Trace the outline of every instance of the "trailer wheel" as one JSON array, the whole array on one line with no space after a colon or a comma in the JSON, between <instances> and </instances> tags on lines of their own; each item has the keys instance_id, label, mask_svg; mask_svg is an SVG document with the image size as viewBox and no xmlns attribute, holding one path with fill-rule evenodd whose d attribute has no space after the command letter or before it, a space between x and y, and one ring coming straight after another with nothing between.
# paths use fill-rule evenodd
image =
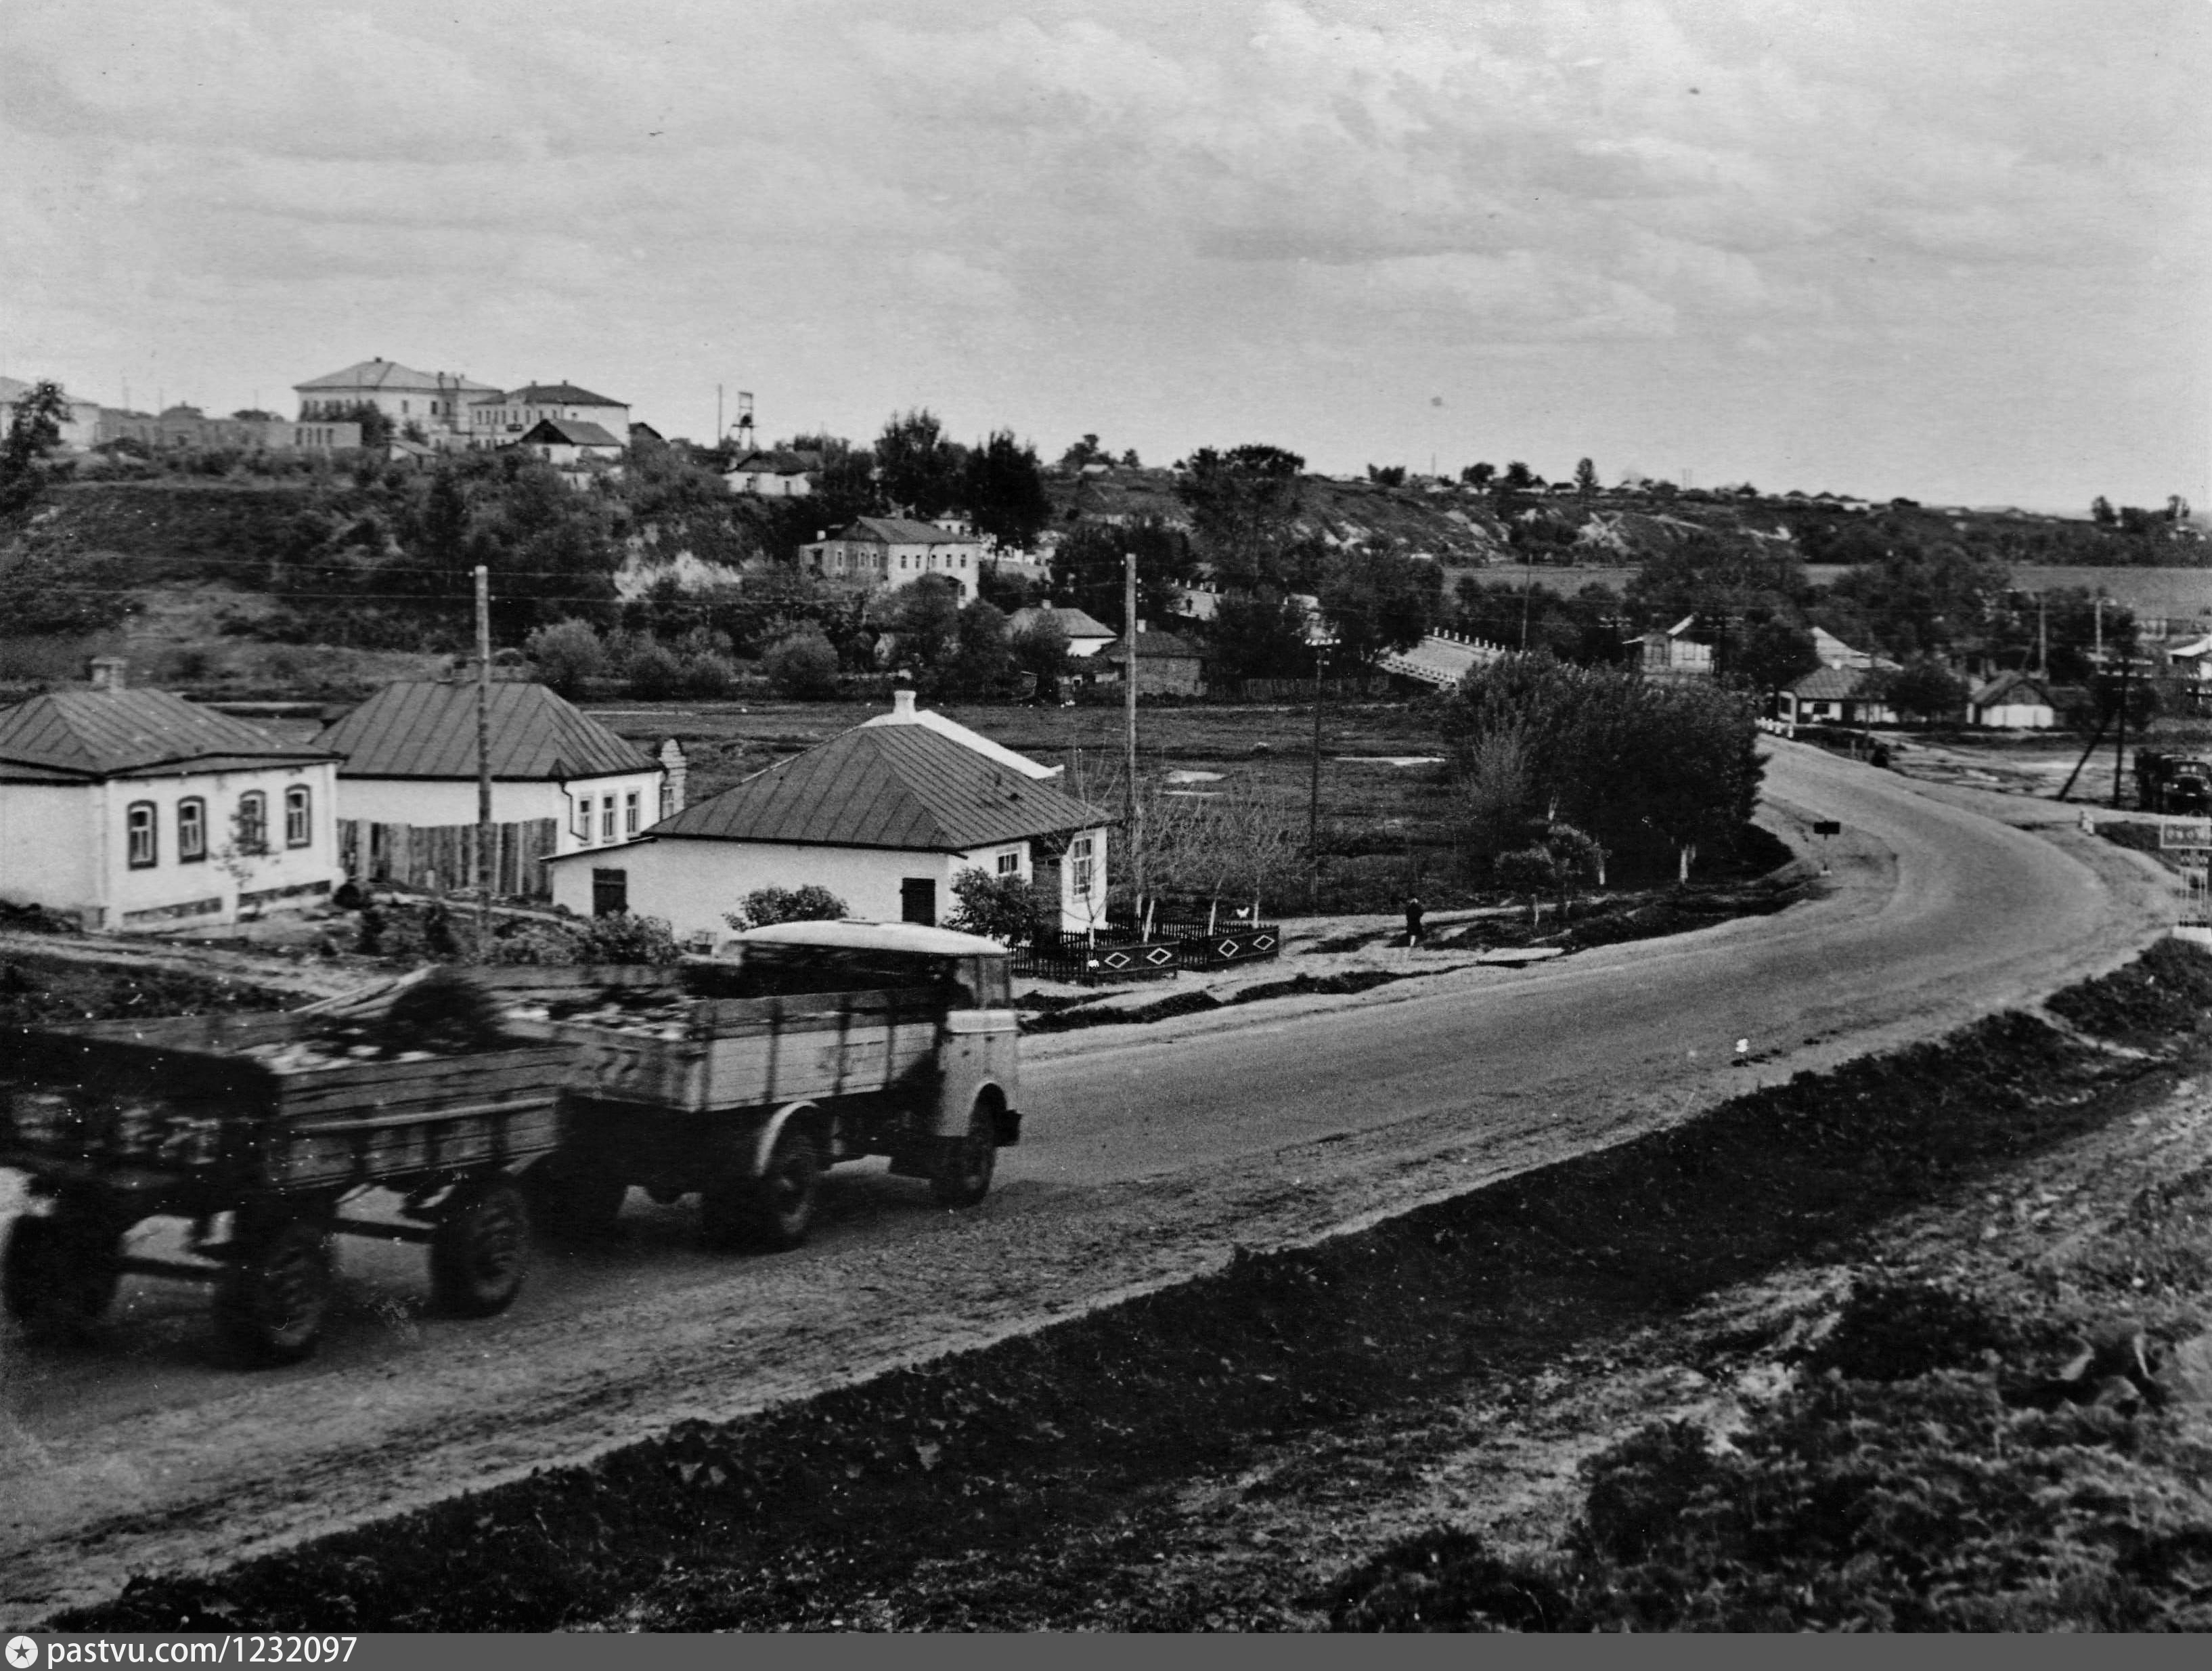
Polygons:
<instances>
[{"instance_id":1,"label":"trailer wheel","mask_svg":"<svg viewBox=\"0 0 2212 1671\"><path fill-rule=\"evenodd\" d=\"M121 1234L94 1212L65 1205L52 1216L23 1215L14 1221L0 1264L0 1300L9 1315L37 1334L59 1339L79 1333L106 1311L120 1283Z\"/></svg>"},{"instance_id":2,"label":"trailer wheel","mask_svg":"<svg viewBox=\"0 0 2212 1671\"><path fill-rule=\"evenodd\" d=\"M439 1308L454 1316L488 1317L506 1308L519 1293L526 1271L530 1217L522 1192L503 1176L464 1185L436 1226L430 1246L429 1265L434 1296Z\"/></svg>"},{"instance_id":3,"label":"trailer wheel","mask_svg":"<svg viewBox=\"0 0 2212 1671\"><path fill-rule=\"evenodd\" d=\"M529 1206L532 1225L552 1240L580 1241L600 1238L611 1233L627 1193L627 1185L617 1176L580 1167L558 1155L548 1155L532 1163L521 1174L521 1184Z\"/></svg>"},{"instance_id":4,"label":"trailer wheel","mask_svg":"<svg viewBox=\"0 0 2212 1671\"><path fill-rule=\"evenodd\" d=\"M994 1174L997 1131L994 1111L980 1098L971 1113L969 1131L963 1137L942 1140L930 1170L933 1198L942 1206L963 1209L980 1204L988 1193Z\"/></svg>"},{"instance_id":5,"label":"trailer wheel","mask_svg":"<svg viewBox=\"0 0 2212 1671\"><path fill-rule=\"evenodd\" d=\"M757 1179L730 1178L709 1188L702 1195L702 1224L708 1241L717 1247L749 1247L765 1251L785 1251L801 1246L810 1229L818 1198L822 1168L819 1153L811 1135L793 1123L780 1133L764 1173Z\"/></svg>"},{"instance_id":6,"label":"trailer wheel","mask_svg":"<svg viewBox=\"0 0 2212 1671\"><path fill-rule=\"evenodd\" d=\"M243 1213L235 1236L240 1244L238 1262L216 1290L215 1314L219 1333L235 1355L251 1363L272 1365L296 1363L312 1355L322 1334L332 1295L334 1269L329 1230L319 1218L292 1217L250 1222Z\"/></svg>"}]
</instances>

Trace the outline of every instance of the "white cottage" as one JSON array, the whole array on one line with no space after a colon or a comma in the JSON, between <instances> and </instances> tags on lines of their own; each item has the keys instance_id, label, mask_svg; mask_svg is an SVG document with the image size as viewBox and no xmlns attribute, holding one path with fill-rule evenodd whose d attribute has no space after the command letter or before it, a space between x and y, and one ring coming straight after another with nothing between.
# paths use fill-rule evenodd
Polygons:
<instances>
[{"instance_id":1,"label":"white cottage","mask_svg":"<svg viewBox=\"0 0 2212 1671\"><path fill-rule=\"evenodd\" d=\"M2057 711L2048 682L2036 675L2021 671L2007 671L1984 682L1970 694L1967 716L1969 725L2001 729L2052 729L2057 723Z\"/></svg>"},{"instance_id":2,"label":"white cottage","mask_svg":"<svg viewBox=\"0 0 2212 1671\"><path fill-rule=\"evenodd\" d=\"M338 838L345 870L358 881L389 881L431 888L474 886L478 808L477 686L473 680L394 682L320 733L318 746L337 755L344 814ZM659 762L541 684L495 680L489 688L489 722L495 893L543 896L548 887L543 863L552 855L625 844L683 806L682 751L669 745Z\"/></svg>"},{"instance_id":3,"label":"white cottage","mask_svg":"<svg viewBox=\"0 0 2212 1671\"><path fill-rule=\"evenodd\" d=\"M0 900L76 915L88 930L122 930L222 924L270 909L311 906L325 900L343 876L337 857L335 757L319 747L288 743L252 725L164 692L126 689L123 662L106 657L93 663L93 688L49 692L0 712Z\"/></svg>"},{"instance_id":4,"label":"white cottage","mask_svg":"<svg viewBox=\"0 0 2212 1671\"><path fill-rule=\"evenodd\" d=\"M625 911L666 919L679 936L726 933L725 917L756 889L820 885L839 896L856 919L940 924L952 907L951 883L968 869L1021 876L1057 901L1062 931L1082 932L1105 921L1108 814L1060 789L1050 769L914 704L904 691L894 710L775 765L654 826L641 839L617 847L562 854L548 863L555 903L595 915Z\"/></svg>"}]
</instances>

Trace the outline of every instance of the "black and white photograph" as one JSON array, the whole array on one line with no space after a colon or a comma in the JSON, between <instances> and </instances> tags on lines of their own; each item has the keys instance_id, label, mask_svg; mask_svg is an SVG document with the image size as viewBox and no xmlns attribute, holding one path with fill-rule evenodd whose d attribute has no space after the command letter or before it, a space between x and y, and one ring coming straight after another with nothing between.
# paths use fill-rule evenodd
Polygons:
<instances>
[{"instance_id":1,"label":"black and white photograph","mask_svg":"<svg viewBox=\"0 0 2212 1671\"><path fill-rule=\"evenodd\" d=\"M2190 1632L2212 1630L2212 17L2207 0L773 0L623 7L561 0L4 0L0 32L0 1625L11 1671L159 1645L366 1667L387 1633Z\"/></svg>"}]
</instances>

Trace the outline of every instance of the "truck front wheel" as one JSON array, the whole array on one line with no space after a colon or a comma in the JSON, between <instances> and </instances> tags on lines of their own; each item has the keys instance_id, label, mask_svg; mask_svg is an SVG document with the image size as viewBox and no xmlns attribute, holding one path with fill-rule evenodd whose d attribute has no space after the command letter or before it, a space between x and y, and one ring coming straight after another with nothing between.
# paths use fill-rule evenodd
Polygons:
<instances>
[{"instance_id":1,"label":"truck front wheel","mask_svg":"<svg viewBox=\"0 0 2212 1671\"><path fill-rule=\"evenodd\" d=\"M960 1137L943 1140L931 1168L932 1197L942 1206L957 1209L977 1205L987 1197L994 1180L997 1134L995 1112L980 1098L971 1114L968 1132Z\"/></svg>"},{"instance_id":2,"label":"truck front wheel","mask_svg":"<svg viewBox=\"0 0 2212 1671\"><path fill-rule=\"evenodd\" d=\"M819 1152L810 1133L794 1125L787 1125L777 1138L765 1170L758 1179L730 1178L705 1191L702 1198L702 1222L708 1241L719 1247L750 1247L770 1252L795 1248L805 1240L817 1203L822 1168Z\"/></svg>"}]
</instances>

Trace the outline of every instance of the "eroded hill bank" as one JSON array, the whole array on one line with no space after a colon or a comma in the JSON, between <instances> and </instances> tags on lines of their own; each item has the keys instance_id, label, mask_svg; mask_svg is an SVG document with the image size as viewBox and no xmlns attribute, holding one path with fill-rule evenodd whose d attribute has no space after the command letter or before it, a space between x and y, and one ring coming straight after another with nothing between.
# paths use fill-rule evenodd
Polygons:
<instances>
[{"instance_id":1,"label":"eroded hill bank","mask_svg":"<svg viewBox=\"0 0 2212 1671\"><path fill-rule=\"evenodd\" d=\"M138 1578L116 1602L64 1618L67 1628L1119 1628L1770 1624L2195 1625L2212 1539L2194 1373L2212 1280L2212 1105L2191 1077L2212 1065L2212 957L2169 941L2118 973L1948 1039L1738 1097L1700 1118L1306 1247L1241 1254L1221 1272L1034 1333L721 1426L694 1424L618 1452L206 1576ZM1613 1451L1584 1486L1576 1466L1658 1418L1696 1423ZM1771 1506L1810 1477L1816 1512L1792 1518ZM1732 1430L1739 1462L1715 1457L1706 1433ZM1846 1575L1826 1589L1803 1581L1812 1563Z\"/></svg>"}]
</instances>

